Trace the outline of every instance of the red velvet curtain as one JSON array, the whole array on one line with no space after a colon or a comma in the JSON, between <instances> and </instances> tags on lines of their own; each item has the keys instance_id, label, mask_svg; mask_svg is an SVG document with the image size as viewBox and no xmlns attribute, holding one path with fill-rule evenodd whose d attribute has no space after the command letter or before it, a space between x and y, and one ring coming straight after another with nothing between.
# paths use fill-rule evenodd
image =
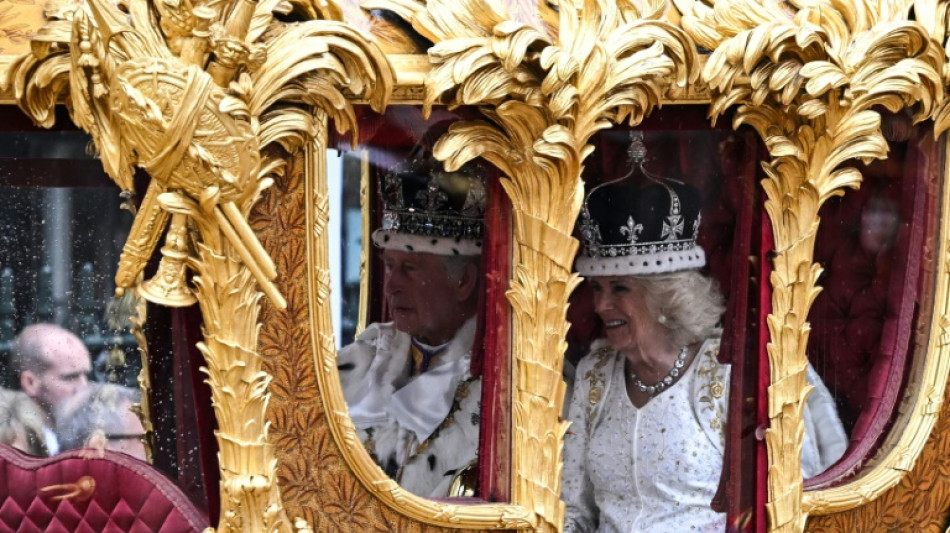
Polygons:
<instances>
[{"instance_id":1,"label":"red velvet curtain","mask_svg":"<svg viewBox=\"0 0 950 533\"><path fill-rule=\"evenodd\" d=\"M180 489L205 513L212 524L217 523L219 509L217 445L214 436L216 424L210 398L210 391L199 368L205 363L195 344L200 340L201 315L197 306L181 309L172 309L149 304L149 315L146 325L149 359L149 378L152 386L149 397L154 433L152 442L154 466L175 481Z\"/></svg>"},{"instance_id":2,"label":"red velvet curtain","mask_svg":"<svg viewBox=\"0 0 950 533\"><path fill-rule=\"evenodd\" d=\"M826 472L807 481L806 488L822 488L842 482L855 473L880 445L893 420L894 410L901 395L910 358L926 270L931 267L924 258L925 244L933 238L933 215L937 198L937 178L931 175L936 152L929 133L919 128L915 137L908 142L892 143L888 160L875 163L865 170L865 183L862 188L832 202L824 212L814 257L826 270L820 282L825 289L816 300L811 316L812 333L809 351L812 362L838 401L839 410L851 436L851 443L845 456ZM868 213L892 205L900 219L893 242L878 251Z\"/></svg>"},{"instance_id":3,"label":"red velvet curtain","mask_svg":"<svg viewBox=\"0 0 950 533\"><path fill-rule=\"evenodd\" d=\"M489 205L486 214L486 233L483 253L484 279L485 285L481 328L484 333L484 350L480 361L473 360L473 372L478 368L482 374L482 406L479 451L479 496L487 501L506 502L510 500L510 426L511 409L510 306L505 295L509 285L511 246L511 207L510 202L498 179L494 178L488 184Z\"/></svg>"}]
</instances>

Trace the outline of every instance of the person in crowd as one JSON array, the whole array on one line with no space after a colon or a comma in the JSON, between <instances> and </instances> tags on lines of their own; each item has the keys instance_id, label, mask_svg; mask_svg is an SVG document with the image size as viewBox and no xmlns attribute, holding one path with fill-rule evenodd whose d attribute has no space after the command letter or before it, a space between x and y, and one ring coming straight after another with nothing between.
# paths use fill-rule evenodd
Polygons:
<instances>
[{"instance_id":1,"label":"person in crowd","mask_svg":"<svg viewBox=\"0 0 950 533\"><path fill-rule=\"evenodd\" d=\"M48 455L44 433L45 414L41 408L23 392L4 389L0 389L0 444L8 445L31 455L42 456Z\"/></svg>"},{"instance_id":2,"label":"person in crowd","mask_svg":"<svg viewBox=\"0 0 950 533\"><path fill-rule=\"evenodd\" d=\"M84 392L72 398L63 405L57 414L57 431L62 449L67 450L89 448L96 451L107 450L125 453L131 456L144 461L146 456L143 440L144 430L138 415L133 410L133 405L141 402L141 390L110 383L92 383Z\"/></svg>"},{"instance_id":3,"label":"person in crowd","mask_svg":"<svg viewBox=\"0 0 950 533\"><path fill-rule=\"evenodd\" d=\"M423 158L395 168L384 177L381 190L384 211L381 228L373 233L373 243L381 250L385 276L383 293L391 322L370 324L353 343L340 350L338 362L343 391L352 419L366 448L384 471L411 493L429 497L446 497L455 478L476 463L479 423L481 381L470 370L476 327L481 272L480 261L485 192L483 177L471 169L448 172L433 158Z\"/></svg>"},{"instance_id":4,"label":"person in crowd","mask_svg":"<svg viewBox=\"0 0 950 533\"><path fill-rule=\"evenodd\" d=\"M58 438L55 432L55 413L67 401L85 391L88 386L88 376L91 371L91 361L89 352L81 340L69 330L55 324L39 323L25 327L14 341L11 351L11 364L19 379L20 386L24 393L37 403L44 412L44 439L51 456L59 452Z\"/></svg>"},{"instance_id":5,"label":"person in crowd","mask_svg":"<svg viewBox=\"0 0 950 533\"><path fill-rule=\"evenodd\" d=\"M571 426L565 440L562 498L566 501L566 532L724 532L727 516L710 508L723 468L730 374L730 366L719 363L720 325L725 304L716 282L699 271L707 263L703 249L695 243L700 225L700 195L694 187L672 180L649 179L642 183L622 178L593 187L585 199L579 225L583 248L575 266L592 286L595 312L603 323L604 338L594 342L588 355L579 362L569 416ZM830 395L811 368L807 377L815 387L808 400L806 426L823 434L808 434L802 460L806 477L826 469L843 454L848 443Z\"/></svg>"}]
</instances>

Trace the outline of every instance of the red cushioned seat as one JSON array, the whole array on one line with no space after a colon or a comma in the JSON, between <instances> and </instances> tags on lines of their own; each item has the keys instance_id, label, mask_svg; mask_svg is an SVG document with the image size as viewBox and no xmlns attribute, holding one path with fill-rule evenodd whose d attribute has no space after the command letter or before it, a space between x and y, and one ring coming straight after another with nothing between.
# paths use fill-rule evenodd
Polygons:
<instances>
[{"instance_id":1,"label":"red cushioned seat","mask_svg":"<svg viewBox=\"0 0 950 533\"><path fill-rule=\"evenodd\" d=\"M182 533L203 530L209 526L207 519L170 480L149 465L125 455L106 451L102 459L83 459L77 450L49 458L31 457L6 446L0 446L0 533L12 532L23 533ZM90 480L94 483L92 490L80 490L72 497L60 498L70 491L70 487ZM44 487L60 487L45 491Z\"/></svg>"}]
</instances>

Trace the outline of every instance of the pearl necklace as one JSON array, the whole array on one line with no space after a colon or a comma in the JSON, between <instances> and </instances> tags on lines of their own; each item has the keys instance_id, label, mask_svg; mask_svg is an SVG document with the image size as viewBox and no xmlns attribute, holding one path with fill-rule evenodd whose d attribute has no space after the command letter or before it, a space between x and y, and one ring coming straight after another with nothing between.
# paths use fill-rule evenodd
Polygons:
<instances>
[{"instance_id":1,"label":"pearl necklace","mask_svg":"<svg viewBox=\"0 0 950 533\"><path fill-rule=\"evenodd\" d=\"M650 397L654 397L669 387L680 373L684 366L688 353L688 346L683 346L673 365L666 376L653 385L648 385L641 381L632 369L627 371L629 377L633 382L634 386L641 392L646 392Z\"/></svg>"}]
</instances>

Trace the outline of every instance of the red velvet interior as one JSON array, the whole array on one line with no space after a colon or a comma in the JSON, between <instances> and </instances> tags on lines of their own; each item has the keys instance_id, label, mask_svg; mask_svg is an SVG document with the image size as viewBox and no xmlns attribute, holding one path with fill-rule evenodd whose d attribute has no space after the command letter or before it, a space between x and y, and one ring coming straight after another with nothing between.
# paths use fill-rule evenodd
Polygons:
<instances>
[{"instance_id":1,"label":"red velvet interior","mask_svg":"<svg viewBox=\"0 0 950 533\"><path fill-rule=\"evenodd\" d=\"M822 223L816 244L815 259L826 269L819 283L825 288L816 300L809 318L812 328L809 346L810 360L838 401L839 412L851 437L851 444L845 456L833 467L805 483L807 488L820 488L840 482L856 471L876 449L890 424L901 390L917 316L928 221L935 205L935 180L927 179L927 169L933 154L929 148L921 151L915 138L907 143L892 143L888 160L874 164L865 171L865 181L861 190L847 193L844 198L832 200L822 212ZM900 225L892 248L884 251L869 251L861 242L862 214L872 200L879 203L884 199L899 210Z\"/></svg>"},{"instance_id":2,"label":"red velvet interior","mask_svg":"<svg viewBox=\"0 0 950 533\"><path fill-rule=\"evenodd\" d=\"M146 533L173 533L198 532L209 526L208 522L175 485L151 466L122 454L107 452L102 459L83 460L75 450L47 459L40 459L27 456L6 446L0 446L0 469L3 481L0 485L0 533L118 533L123 532ZM74 483L85 475L95 479L95 488L90 498L81 501L77 498L55 501L54 496L64 494L63 490L43 492L42 488L56 485Z\"/></svg>"}]
</instances>

